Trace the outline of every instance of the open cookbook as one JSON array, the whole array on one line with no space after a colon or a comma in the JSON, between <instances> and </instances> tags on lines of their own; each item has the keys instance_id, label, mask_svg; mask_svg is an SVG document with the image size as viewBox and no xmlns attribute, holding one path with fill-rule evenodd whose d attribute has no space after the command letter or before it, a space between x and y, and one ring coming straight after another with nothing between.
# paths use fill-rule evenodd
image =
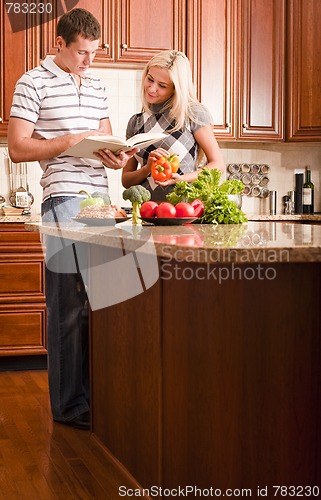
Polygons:
<instances>
[{"instance_id":1,"label":"open cookbook","mask_svg":"<svg viewBox=\"0 0 321 500\"><path fill-rule=\"evenodd\" d=\"M104 136L89 136L70 148L63 152L63 155L95 159L98 159L93 153L101 149L108 149L117 155L122 151L126 152L136 147L140 148L145 148L150 145L158 142L166 137L166 134L162 133L142 133L134 136L127 140L112 135Z\"/></svg>"}]
</instances>

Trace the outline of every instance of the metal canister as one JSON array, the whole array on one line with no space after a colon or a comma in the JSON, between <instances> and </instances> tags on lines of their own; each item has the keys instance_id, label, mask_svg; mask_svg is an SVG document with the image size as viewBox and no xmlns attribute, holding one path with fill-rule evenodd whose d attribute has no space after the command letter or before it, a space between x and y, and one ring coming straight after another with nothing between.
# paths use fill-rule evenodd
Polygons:
<instances>
[{"instance_id":1,"label":"metal canister","mask_svg":"<svg viewBox=\"0 0 321 500\"><path fill-rule=\"evenodd\" d=\"M259 185L261 180L261 176L258 174L252 174L251 179L252 184L255 185Z\"/></svg>"},{"instance_id":2,"label":"metal canister","mask_svg":"<svg viewBox=\"0 0 321 500\"><path fill-rule=\"evenodd\" d=\"M251 187L251 192L252 196L257 197L259 197L261 194L261 188L259 186L255 185Z\"/></svg>"},{"instance_id":3,"label":"metal canister","mask_svg":"<svg viewBox=\"0 0 321 500\"><path fill-rule=\"evenodd\" d=\"M251 170L252 174L258 174L260 171L260 166L257 164L251 164Z\"/></svg>"},{"instance_id":4,"label":"metal canister","mask_svg":"<svg viewBox=\"0 0 321 500\"><path fill-rule=\"evenodd\" d=\"M240 165L238 164L232 163L234 164L230 164L227 166L227 170L232 174L238 173L240 170Z\"/></svg>"},{"instance_id":5,"label":"metal canister","mask_svg":"<svg viewBox=\"0 0 321 500\"><path fill-rule=\"evenodd\" d=\"M270 169L269 165L265 164L261 164L260 167L261 173L264 174L268 174L270 170Z\"/></svg>"},{"instance_id":6,"label":"metal canister","mask_svg":"<svg viewBox=\"0 0 321 500\"><path fill-rule=\"evenodd\" d=\"M268 182L269 184L269 180L268 176L265 175L261 177L260 184L262 186L267 186Z\"/></svg>"},{"instance_id":7,"label":"metal canister","mask_svg":"<svg viewBox=\"0 0 321 500\"><path fill-rule=\"evenodd\" d=\"M244 185L250 185L251 183L251 175L248 173L246 173L242 175L241 179Z\"/></svg>"},{"instance_id":8,"label":"metal canister","mask_svg":"<svg viewBox=\"0 0 321 500\"><path fill-rule=\"evenodd\" d=\"M249 173L251 169L250 165L246 163L242 163L240 167L241 167L241 172L244 173Z\"/></svg>"},{"instance_id":9,"label":"metal canister","mask_svg":"<svg viewBox=\"0 0 321 500\"><path fill-rule=\"evenodd\" d=\"M233 173L235 174L230 174L229 177L230 180L240 180L241 178L241 173Z\"/></svg>"},{"instance_id":10,"label":"metal canister","mask_svg":"<svg viewBox=\"0 0 321 500\"><path fill-rule=\"evenodd\" d=\"M274 190L270 190L269 193L269 201L270 215L274 215L276 214L276 210L277 192Z\"/></svg>"},{"instance_id":11,"label":"metal canister","mask_svg":"<svg viewBox=\"0 0 321 500\"><path fill-rule=\"evenodd\" d=\"M249 185L245 185L242 193L244 195L250 195L251 193L251 189Z\"/></svg>"}]
</instances>

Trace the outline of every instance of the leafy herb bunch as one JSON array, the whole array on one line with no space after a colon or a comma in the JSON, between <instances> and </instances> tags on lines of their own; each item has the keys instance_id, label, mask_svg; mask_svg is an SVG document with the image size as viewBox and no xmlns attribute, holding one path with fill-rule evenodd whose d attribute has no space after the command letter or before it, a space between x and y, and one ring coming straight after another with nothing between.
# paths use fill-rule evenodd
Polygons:
<instances>
[{"instance_id":1,"label":"leafy herb bunch","mask_svg":"<svg viewBox=\"0 0 321 500\"><path fill-rule=\"evenodd\" d=\"M240 194L244 188L243 182L236 180L227 180L220 184L219 183L222 172L217 169L209 169L204 167L198 176L196 180L191 183L184 181L179 181L175 186L173 191L167 195L167 200L171 203L175 205L179 202L183 201L190 202L196 199L200 199L204 205L204 212L200 220L201 223L227 224L240 224L247 221L246 215L237 207L235 202L231 201L228 197L229 194Z\"/></svg>"}]
</instances>

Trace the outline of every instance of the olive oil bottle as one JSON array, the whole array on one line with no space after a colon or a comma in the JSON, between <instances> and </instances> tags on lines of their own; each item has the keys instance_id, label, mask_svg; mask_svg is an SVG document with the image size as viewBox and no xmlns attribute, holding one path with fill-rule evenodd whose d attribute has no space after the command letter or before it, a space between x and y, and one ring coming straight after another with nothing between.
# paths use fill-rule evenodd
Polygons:
<instances>
[{"instance_id":1,"label":"olive oil bottle","mask_svg":"<svg viewBox=\"0 0 321 500\"><path fill-rule=\"evenodd\" d=\"M311 171L309 167L306 167L305 177L305 181L303 185L303 213L311 214L314 213L314 185L311 180Z\"/></svg>"}]
</instances>

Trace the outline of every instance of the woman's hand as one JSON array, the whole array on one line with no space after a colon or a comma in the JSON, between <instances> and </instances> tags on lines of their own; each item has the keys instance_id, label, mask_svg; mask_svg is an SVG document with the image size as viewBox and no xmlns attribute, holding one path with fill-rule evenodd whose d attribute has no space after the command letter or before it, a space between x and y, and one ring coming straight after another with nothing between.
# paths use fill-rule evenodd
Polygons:
<instances>
[{"instance_id":1,"label":"woman's hand","mask_svg":"<svg viewBox=\"0 0 321 500\"><path fill-rule=\"evenodd\" d=\"M149 175L150 174L153 163L162 157L168 157L169 153L168 151L162 148L158 148L154 150L149 154L148 159L146 166L148 170Z\"/></svg>"},{"instance_id":2,"label":"woman's hand","mask_svg":"<svg viewBox=\"0 0 321 500\"><path fill-rule=\"evenodd\" d=\"M101 149L94 153L97 159L101 160L104 166L113 170L117 170L122 169L126 165L130 158L132 158L139 150L139 148L134 148L126 153L121 151L120 154L116 156L110 150L106 149Z\"/></svg>"},{"instance_id":3,"label":"woman's hand","mask_svg":"<svg viewBox=\"0 0 321 500\"><path fill-rule=\"evenodd\" d=\"M181 177L179 174L175 173L173 173L171 178L166 181L162 182L158 181L155 180L155 183L159 185L164 187L167 186L174 185L179 181Z\"/></svg>"}]
</instances>

